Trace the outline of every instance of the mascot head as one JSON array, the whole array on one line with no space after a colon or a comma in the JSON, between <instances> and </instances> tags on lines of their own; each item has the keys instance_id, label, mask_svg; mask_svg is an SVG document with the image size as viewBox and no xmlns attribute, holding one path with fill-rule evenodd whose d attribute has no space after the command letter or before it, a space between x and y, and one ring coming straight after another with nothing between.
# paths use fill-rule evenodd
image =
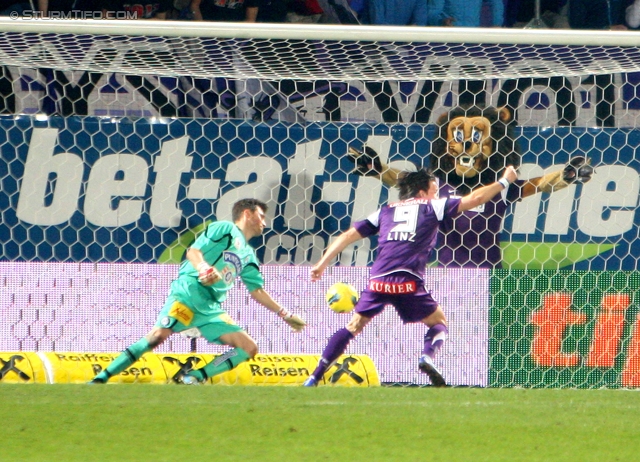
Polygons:
<instances>
[{"instance_id":1,"label":"mascot head","mask_svg":"<svg viewBox=\"0 0 640 462\"><path fill-rule=\"evenodd\" d=\"M436 137L432 144L431 168L435 175L452 186L458 188L459 193L466 194L477 186L489 184L497 180L507 165L519 166L521 154L515 137L513 120L510 111L506 108L500 108L471 106L456 108L440 117L437 123Z\"/></svg>"}]
</instances>

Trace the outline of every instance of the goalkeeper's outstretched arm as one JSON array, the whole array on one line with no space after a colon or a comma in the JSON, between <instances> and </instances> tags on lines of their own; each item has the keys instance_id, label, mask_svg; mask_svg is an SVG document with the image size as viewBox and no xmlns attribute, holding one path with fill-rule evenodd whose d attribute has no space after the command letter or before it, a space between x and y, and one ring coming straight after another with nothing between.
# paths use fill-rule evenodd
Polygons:
<instances>
[{"instance_id":1,"label":"goalkeeper's outstretched arm","mask_svg":"<svg viewBox=\"0 0 640 462\"><path fill-rule=\"evenodd\" d=\"M276 302L266 290L260 288L254 290L250 292L250 296L256 301L265 307L270 311L277 314L279 312L284 308Z\"/></svg>"},{"instance_id":2,"label":"goalkeeper's outstretched arm","mask_svg":"<svg viewBox=\"0 0 640 462\"><path fill-rule=\"evenodd\" d=\"M307 324L304 320L297 315L290 312L275 301L268 292L261 288L260 289L256 289L250 292L250 296L257 302L264 306L270 311L276 314L280 317L291 327L294 332L301 332Z\"/></svg>"}]
</instances>

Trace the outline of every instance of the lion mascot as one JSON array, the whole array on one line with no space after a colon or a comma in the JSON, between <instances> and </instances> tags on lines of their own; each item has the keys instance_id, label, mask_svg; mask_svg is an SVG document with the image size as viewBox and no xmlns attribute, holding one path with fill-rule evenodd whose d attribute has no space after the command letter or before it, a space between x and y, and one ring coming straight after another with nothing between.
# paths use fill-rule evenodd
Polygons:
<instances>
[{"instance_id":1,"label":"lion mascot","mask_svg":"<svg viewBox=\"0 0 640 462\"><path fill-rule=\"evenodd\" d=\"M520 164L521 153L515 134L515 125L508 108L474 107L458 107L440 117L437 123L436 134L431 146L430 168L438 180L439 197L457 197L466 195L478 187L493 183L501 177L505 167L511 165L517 168ZM489 202L475 209L465 212L442 224L438 245L438 263L445 266L499 268L502 260L500 241L502 222L512 203L537 193L558 191L572 184L584 183L590 180L594 170L585 157L575 157L562 169L530 180L518 180ZM380 177L387 186L394 186L401 172L382 163L373 148L366 146L361 150L349 147L349 158L355 162L355 172L360 175Z\"/></svg>"}]
</instances>

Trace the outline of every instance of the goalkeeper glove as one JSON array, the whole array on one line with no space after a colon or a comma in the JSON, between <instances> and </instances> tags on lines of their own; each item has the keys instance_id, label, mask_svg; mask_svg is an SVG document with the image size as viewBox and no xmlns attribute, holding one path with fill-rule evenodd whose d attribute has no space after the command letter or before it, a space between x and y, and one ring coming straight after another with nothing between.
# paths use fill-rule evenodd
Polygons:
<instances>
[{"instance_id":1,"label":"goalkeeper glove","mask_svg":"<svg viewBox=\"0 0 640 462\"><path fill-rule=\"evenodd\" d=\"M197 265L198 275L198 279L201 284L205 286L210 286L217 282L217 281L221 279L220 273L216 269L212 267L207 263L203 261Z\"/></svg>"},{"instance_id":2,"label":"goalkeeper glove","mask_svg":"<svg viewBox=\"0 0 640 462\"><path fill-rule=\"evenodd\" d=\"M307 325L305 321L297 315L290 312L283 307L277 314L291 327L293 331L297 333L301 332Z\"/></svg>"}]
</instances>

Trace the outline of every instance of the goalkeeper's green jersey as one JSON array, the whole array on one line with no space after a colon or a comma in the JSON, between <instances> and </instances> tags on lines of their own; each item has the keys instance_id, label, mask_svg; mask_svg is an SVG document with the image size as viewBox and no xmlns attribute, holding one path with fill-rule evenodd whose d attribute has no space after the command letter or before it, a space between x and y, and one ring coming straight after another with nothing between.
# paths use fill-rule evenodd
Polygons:
<instances>
[{"instance_id":1,"label":"goalkeeper's green jersey","mask_svg":"<svg viewBox=\"0 0 640 462\"><path fill-rule=\"evenodd\" d=\"M202 286L197 280L198 272L187 259L180 266L177 280L172 285L172 293L177 299L199 311L206 311L205 307L194 298L207 298L215 304L219 304L227 298L228 291L234 286L235 280L239 276L249 292L264 287L264 280L260 272L254 249L247 242L241 230L233 223L229 221L219 221L209 225L203 233L199 235L191 247L201 251L206 262L217 269L221 275L221 280L209 287ZM184 283L192 287L188 290ZM197 288L192 285L198 284Z\"/></svg>"}]
</instances>

